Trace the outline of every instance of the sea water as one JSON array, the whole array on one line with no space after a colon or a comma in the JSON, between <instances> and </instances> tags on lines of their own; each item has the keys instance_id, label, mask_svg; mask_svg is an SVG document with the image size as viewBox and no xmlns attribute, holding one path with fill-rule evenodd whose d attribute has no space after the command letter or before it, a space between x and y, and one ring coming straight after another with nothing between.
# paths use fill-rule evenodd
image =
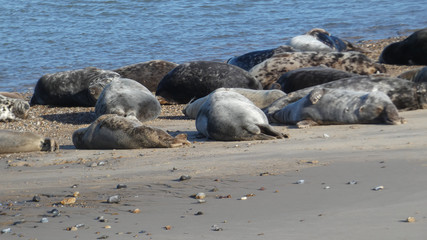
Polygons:
<instances>
[{"instance_id":1,"label":"sea water","mask_svg":"<svg viewBox=\"0 0 427 240\"><path fill-rule=\"evenodd\" d=\"M104 69L113 69L132 64L158 59L179 63L198 60L217 61L224 61L233 56L253 51L272 48L285 44L291 37L302 34L313 28L322 28L339 37L354 42L362 40L379 39L411 34L415 30L427 27L427 8L424 0L408 0L404 2L392 0L379 0L349 1L327 0L320 1L310 0L267 0L263 1L245 0L175 0L63 0L0 0L0 91L31 91L39 78L44 74L77 69L93 66Z\"/></svg>"}]
</instances>

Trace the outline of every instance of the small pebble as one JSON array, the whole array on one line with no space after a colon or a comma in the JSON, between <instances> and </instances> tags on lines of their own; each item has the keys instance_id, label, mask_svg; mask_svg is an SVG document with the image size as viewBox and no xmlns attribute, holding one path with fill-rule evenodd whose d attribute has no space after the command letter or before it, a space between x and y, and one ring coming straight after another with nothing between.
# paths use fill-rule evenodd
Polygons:
<instances>
[{"instance_id":1,"label":"small pebble","mask_svg":"<svg viewBox=\"0 0 427 240\"><path fill-rule=\"evenodd\" d=\"M123 184L119 184L115 187L118 189L128 188L127 187L127 185Z\"/></svg>"},{"instance_id":2,"label":"small pebble","mask_svg":"<svg viewBox=\"0 0 427 240\"><path fill-rule=\"evenodd\" d=\"M354 185L358 183L358 182L353 180L353 181L348 182L347 184L352 185Z\"/></svg>"},{"instance_id":3,"label":"small pebble","mask_svg":"<svg viewBox=\"0 0 427 240\"><path fill-rule=\"evenodd\" d=\"M172 227L169 225L167 225L163 228L166 230L171 230Z\"/></svg>"},{"instance_id":4,"label":"small pebble","mask_svg":"<svg viewBox=\"0 0 427 240\"><path fill-rule=\"evenodd\" d=\"M48 223L48 218L45 218L45 217L41 219L40 222L43 223Z\"/></svg>"},{"instance_id":5,"label":"small pebble","mask_svg":"<svg viewBox=\"0 0 427 240\"><path fill-rule=\"evenodd\" d=\"M76 198L74 197L70 197L72 198L67 198L63 199L60 203L63 205L67 205L74 204L76 202Z\"/></svg>"},{"instance_id":6,"label":"small pebble","mask_svg":"<svg viewBox=\"0 0 427 240\"><path fill-rule=\"evenodd\" d=\"M39 195L35 195L32 200L34 202L40 202L41 200L41 199Z\"/></svg>"},{"instance_id":7,"label":"small pebble","mask_svg":"<svg viewBox=\"0 0 427 240\"><path fill-rule=\"evenodd\" d=\"M111 196L107 199L107 203L119 203L121 201L121 197L118 195L113 195L115 196Z\"/></svg>"},{"instance_id":8,"label":"small pebble","mask_svg":"<svg viewBox=\"0 0 427 240\"><path fill-rule=\"evenodd\" d=\"M413 217L408 217L406 220L406 222L411 223L415 222L415 218Z\"/></svg>"},{"instance_id":9,"label":"small pebble","mask_svg":"<svg viewBox=\"0 0 427 240\"><path fill-rule=\"evenodd\" d=\"M247 200L247 198L248 197L244 196L239 199L241 200Z\"/></svg>"},{"instance_id":10,"label":"small pebble","mask_svg":"<svg viewBox=\"0 0 427 240\"><path fill-rule=\"evenodd\" d=\"M2 229L1 232L2 234L9 233L11 232L11 228L5 228L7 229Z\"/></svg>"},{"instance_id":11,"label":"small pebble","mask_svg":"<svg viewBox=\"0 0 427 240\"><path fill-rule=\"evenodd\" d=\"M107 225L103 228L107 229L111 229L111 226L109 225Z\"/></svg>"},{"instance_id":12,"label":"small pebble","mask_svg":"<svg viewBox=\"0 0 427 240\"><path fill-rule=\"evenodd\" d=\"M139 208L137 208L131 211L131 212L135 214L137 214L141 212Z\"/></svg>"},{"instance_id":13,"label":"small pebble","mask_svg":"<svg viewBox=\"0 0 427 240\"><path fill-rule=\"evenodd\" d=\"M73 193L73 197L79 197L80 195L81 194L77 191Z\"/></svg>"},{"instance_id":14,"label":"small pebble","mask_svg":"<svg viewBox=\"0 0 427 240\"><path fill-rule=\"evenodd\" d=\"M295 183L298 184L304 184L305 180L299 180Z\"/></svg>"},{"instance_id":15,"label":"small pebble","mask_svg":"<svg viewBox=\"0 0 427 240\"><path fill-rule=\"evenodd\" d=\"M223 231L223 229L217 225L213 225L211 228L212 231Z\"/></svg>"},{"instance_id":16,"label":"small pebble","mask_svg":"<svg viewBox=\"0 0 427 240\"><path fill-rule=\"evenodd\" d=\"M205 214L201 211L197 211L199 212L195 213L196 216Z\"/></svg>"},{"instance_id":17,"label":"small pebble","mask_svg":"<svg viewBox=\"0 0 427 240\"><path fill-rule=\"evenodd\" d=\"M191 176L187 175L183 175L179 178L179 182L180 181L190 180L191 178Z\"/></svg>"},{"instance_id":18,"label":"small pebble","mask_svg":"<svg viewBox=\"0 0 427 240\"><path fill-rule=\"evenodd\" d=\"M197 194L196 194L195 198L198 199L205 199L206 198L206 194L202 192L201 192Z\"/></svg>"},{"instance_id":19,"label":"small pebble","mask_svg":"<svg viewBox=\"0 0 427 240\"><path fill-rule=\"evenodd\" d=\"M330 189L330 186L325 186L324 189Z\"/></svg>"},{"instance_id":20,"label":"small pebble","mask_svg":"<svg viewBox=\"0 0 427 240\"><path fill-rule=\"evenodd\" d=\"M198 203L206 203L206 200L204 199L198 199Z\"/></svg>"},{"instance_id":21,"label":"small pebble","mask_svg":"<svg viewBox=\"0 0 427 240\"><path fill-rule=\"evenodd\" d=\"M107 219L104 218L104 216L100 216L96 219L100 222L107 222Z\"/></svg>"},{"instance_id":22,"label":"small pebble","mask_svg":"<svg viewBox=\"0 0 427 240\"><path fill-rule=\"evenodd\" d=\"M374 188L371 190L378 191L385 189L384 188L384 186L378 186Z\"/></svg>"}]
</instances>

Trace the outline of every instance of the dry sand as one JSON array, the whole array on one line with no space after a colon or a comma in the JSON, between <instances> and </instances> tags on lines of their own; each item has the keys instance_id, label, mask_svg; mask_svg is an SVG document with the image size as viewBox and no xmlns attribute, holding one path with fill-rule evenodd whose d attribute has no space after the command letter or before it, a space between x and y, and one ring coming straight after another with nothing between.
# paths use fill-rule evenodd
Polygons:
<instances>
[{"instance_id":1,"label":"dry sand","mask_svg":"<svg viewBox=\"0 0 427 240\"><path fill-rule=\"evenodd\" d=\"M147 124L169 130L172 135L185 131L193 143L191 147L168 149L114 150L75 150L70 138L73 131L86 126L94 119L93 108L54 108L38 106L32 108L29 119L16 122L0 123L0 129L12 129L29 130L58 140L62 148L54 153L29 153L0 155L0 229L11 231L0 235L1 239L219 239L424 239L427 234L427 189L424 185L427 181L427 136L427 110L400 112L408 123L400 125L345 125L323 126L301 129L283 126L274 126L280 131L290 134L290 139L269 141L227 142L212 141L198 137L193 120L186 119L180 112L182 105L163 106L162 117ZM377 59L380 49L395 38L382 41L362 43L364 47L373 50L371 58ZM394 76L412 67L387 66L390 74ZM65 205L59 203L72 195L79 191L75 204ZM206 203L200 203L192 196L200 192L206 193ZM118 194L122 200L118 203L107 203L107 198ZM184 175L192 176L191 180L181 181L177 180ZM60 210L60 216L53 217L52 209ZM125 184L128 188L116 189L117 184ZM31 201L36 194L41 198L39 202ZM414 217L416 222L406 222L407 217ZM376 191L371 189L382 185L384 190ZM108 220L102 222L96 219L101 216ZM48 223L41 223L41 218L47 218ZM304 184L295 184L300 180L304 180ZM140 213L131 213L138 208ZM347 184L353 180L358 184Z\"/></svg>"}]
</instances>

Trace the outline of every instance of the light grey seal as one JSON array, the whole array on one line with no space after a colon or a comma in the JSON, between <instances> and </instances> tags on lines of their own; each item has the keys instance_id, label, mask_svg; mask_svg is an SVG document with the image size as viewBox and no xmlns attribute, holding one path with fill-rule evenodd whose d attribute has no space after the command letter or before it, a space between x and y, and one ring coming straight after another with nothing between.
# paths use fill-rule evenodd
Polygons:
<instances>
[{"instance_id":1,"label":"light grey seal","mask_svg":"<svg viewBox=\"0 0 427 240\"><path fill-rule=\"evenodd\" d=\"M169 148L182 146L191 144L187 140L187 134L180 134L175 137L173 137L164 131L160 129L144 125L139 121L133 118L128 118L111 114L106 115L103 115L93 122L89 127L76 130L73 134L72 138L74 146L79 149L129 149L152 148Z\"/></svg>"},{"instance_id":2,"label":"light grey seal","mask_svg":"<svg viewBox=\"0 0 427 240\"><path fill-rule=\"evenodd\" d=\"M337 37L330 34L330 33L323 29L318 28L314 28L303 35L299 35L291 38L288 45L298 50L303 51L329 52L355 51L363 52L367 52L367 50L357 47L349 41L343 40Z\"/></svg>"},{"instance_id":3,"label":"light grey seal","mask_svg":"<svg viewBox=\"0 0 427 240\"><path fill-rule=\"evenodd\" d=\"M47 74L41 77L36 84L32 98L30 102L31 105L45 105L68 106L76 106L91 107L95 106L96 101L105 86L113 80L121 76L117 73L112 71L104 70L93 67L87 67L87 68L75 70L60 72L52 74Z\"/></svg>"},{"instance_id":4,"label":"light grey seal","mask_svg":"<svg viewBox=\"0 0 427 240\"><path fill-rule=\"evenodd\" d=\"M401 110L408 110L423 109L427 108L427 83L416 83L406 80L398 78L386 77L358 76L344 79L342 79L318 85L314 87L310 87L290 93L274 102L269 106L263 109L271 121L270 115L291 103L297 101L307 95L316 87L338 89L367 92L378 91L384 92L391 100L396 107Z\"/></svg>"},{"instance_id":5,"label":"light grey seal","mask_svg":"<svg viewBox=\"0 0 427 240\"><path fill-rule=\"evenodd\" d=\"M157 88L159 83L164 76L173 69L178 66L178 64L162 60L153 60L145 62L139 63L126 66L113 70L113 71L118 73L121 77L126 78L132 79L140 83L150 90L151 92L155 92Z\"/></svg>"},{"instance_id":6,"label":"light grey seal","mask_svg":"<svg viewBox=\"0 0 427 240\"><path fill-rule=\"evenodd\" d=\"M259 108L264 108L268 106L276 100L286 95L283 91L274 89L272 90L257 90L242 88L220 88L214 91L231 91L236 92L242 95L250 100L253 104ZM190 118L195 119L200 108L207 99L208 99L209 95L202 98L200 98L186 105L183 111L184 115Z\"/></svg>"},{"instance_id":7,"label":"light grey seal","mask_svg":"<svg viewBox=\"0 0 427 240\"><path fill-rule=\"evenodd\" d=\"M397 124L404 123L403 119L399 117L398 111L387 95L382 92L359 92L337 89L319 88L317 87L305 97L295 102L290 104L273 114L273 118L280 123L289 124L295 124L300 128L324 124L363 124L376 123Z\"/></svg>"},{"instance_id":8,"label":"light grey seal","mask_svg":"<svg viewBox=\"0 0 427 240\"><path fill-rule=\"evenodd\" d=\"M265 140L284 138L284 135L273 129L268 123L267 116L248 99L237 92L229 91L216 91L210 95L198 112L196 119L196 127L199 132L205 136L214 140L227 141Z\"/></svg>"},{"instance_id":9,"label":"light grey seal","mask_svg":"<svg viewBox=\"0 0 427 240\"><path fill-rule=\"evenodd\" d=\"M397 77L409 80L415 82L419 83L422 82L427 82L427 67L422 67L414 69L404 72Z\"/></svg>"},{"instance_id":10,"label":"light grey seal","mask_svg":"<svg viewBox=\"0 0 427 240\"><path fill-rule=\"evenodd\" d=\"M170 103L187 103L191 100L200 98L206 96L216 89L223 87L236 88L262 89L261 84L256 80L246 71L238 67L226 63L206 61L195 61L181 64L171 71L163 78L159 84L156 92L156 96L160 96Z\"/></svg>"},{"instance_id":11,"label":"light grey seal","mask_svg":"<svg viewBox=\"0 0 427 240\"><path fill-rule=\"evenodd\" d=\"M52 139L48 138L44 138L38 135L31 132L21 132L9 130L0 130L0 153L17 153L21 152L44 151L56 151L59 147L56 141Z\"/></svg>"},{"instance_id":12,"label":"light grey seal","mask_svg":"<svg viewBox=\"0 0 427 240\"><path fill-rule=\"evenodd\" d=\"M380 63L400 65L427 65L427 28L423 29L415 32L408 37L402 41L396 42L389 45L384 48L379 58Z\"/></svg>"},{"instance_id":13,"label":"light grey seal","mask_svg":"<svg viewBox=\"0 0 427 240\"><path fill-rule=\"evenodd\" d=\"M161 111L161 105L154 95L144 86L138 82L132 79L120 78L113 81L105 87L98 100L95 106L95 112L97 117L98 117L104 114L116 114L120 116L130 117L131 116L142 122L152 120L158 117Z\"/></svg>"},{"instance_id":14,"label":"light grey seal","mask_svg":"<svg viewBox=\"0 0 427 240\"><path fill-rule=\"evenodd\" d=\"M357 75L346 71L330 68L323 66L312 67L302 68L290 71L282 75L276 82L281 85L281 90L288 93L308 87L314 86L328 82L334 81L340 79L351 77Z\"/></svg>"},{"instance_id":15,"label":"light grey seal","mask_svg":"<svg viewBox=\"0 0 427 240\"><path fill-rule=\"evenodd\" d=\"M386 72L385 66L375 63L364 54L357 52L293 52L291 53L285 53L274 56L255 66L249 72L252 76L260 82L265 89L278 80L286 72L297 69L306 67L323 65L329 67L357 74L367 75L377 73L382 73Z\"/></svg>"},{"instance_id":16,"label":"light grey seal","mask_svg":"<svg viewBox=\"0 0 427 240\"><path fill-rule=\"evenodd\" d=\"M7 121L27 118L28 114L29 114L30 106L28 102L24 100L16 98L12 98L4 96L5 95L0 95L0 121Z\"/></svg>"}]
</instances>

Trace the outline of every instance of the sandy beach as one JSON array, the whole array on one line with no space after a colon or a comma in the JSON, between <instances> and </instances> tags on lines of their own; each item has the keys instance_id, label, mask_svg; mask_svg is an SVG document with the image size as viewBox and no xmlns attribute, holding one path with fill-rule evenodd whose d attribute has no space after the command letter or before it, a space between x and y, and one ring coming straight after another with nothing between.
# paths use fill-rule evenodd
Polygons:
<instances>
[{"instance_id":1,"label":"sandy beach","mask_svg":"<svg viewBox=\"0 0 427 240\"><path fill-rule=\"evenodd\" d=\"M209 140L198 135L194 121L182 116L183 105L163 106L161 117L146 124L168 130L171 135L186 133L192 145L184 148L124 150L76 150L71 141L71 134L77 129L88 126L95 118L92 108L60 108L44 106L31 107L29 119L16 122L0 123L0 129L29 130L55 139L62 145L57 152L49 153L36 152L0 155L0 231L0 239L224 239L425 239L427 232L427 194L425 169L427 165L426 110L400 112L408 123L399 125L335 125L298 129L292 126L273 125L277 130L290 135L289 139L266 141L222 142ZM368 56L376 60L384 46L399 39L393 38L380 41L365 41L360 45L372 51ZM395 77L402 72L419 66L387 66L388 74ZM107 202L109 198L118 195L120 200L116 203ZM76 201L71 204L60 203L74 196ZM202 201L194 196L203 192L206 196ZM187 180L179 180L184 176L192 177Z\"/></svg>"}]
</instances>

